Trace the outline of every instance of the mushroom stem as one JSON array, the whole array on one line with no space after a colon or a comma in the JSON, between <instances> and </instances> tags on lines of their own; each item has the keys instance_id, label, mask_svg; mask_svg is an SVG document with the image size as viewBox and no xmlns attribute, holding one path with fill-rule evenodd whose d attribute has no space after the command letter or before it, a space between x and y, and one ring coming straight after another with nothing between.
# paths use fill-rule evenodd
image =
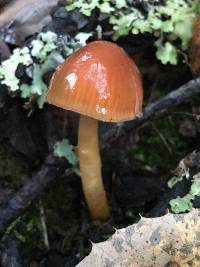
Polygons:
<instances>
[{"instance_id":1,"label":"mushroom stem","mask_svg":"<svg viewBox=\"0 0 200 267\"><path fill-rule=\"evenodd\" d=\"M98 120L82 115L80 115L79 127L78 140L78 150L80 165L81 181L82 179L83 190L85 197L92 219L97 219L104 220L108 218L110 214L106 196L106 191L105 193L101 172L101 162L99 149L98 132Z\"/></svg>"}]
</instances>

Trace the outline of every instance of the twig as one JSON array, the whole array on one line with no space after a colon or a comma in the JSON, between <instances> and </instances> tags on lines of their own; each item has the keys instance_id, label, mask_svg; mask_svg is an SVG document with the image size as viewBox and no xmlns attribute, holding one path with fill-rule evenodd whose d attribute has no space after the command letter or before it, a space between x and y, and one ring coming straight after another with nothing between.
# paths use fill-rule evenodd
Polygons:
<instances>
[{"instance_id":1,"label":"twig","mask_svg":"<svg viewBox=\"0 0 200 267\"><path fill-rule=\"evenodd\" d=\"M10 235L6 236L5 236L3 241L2 243L4 248L1 250L0 255L0 263L2 267L23 267L22 262L22 260L20 256L18 246L18 242L15 237L16 236Z\"/></svg>"},{"instance_id":2,"label":"twig","mask_svg":"<svg viewBox=\"0 0 200 267\"><path fill-rule=\"evenodd\" d=\"M178 115L182 115L189 116L195 118L197 117L197 120L199 115L187 112L172 112L172 114Z\"/></svg>"},{"instance_id":3,"label":"twig","mask_svg":"<svg viewBox=\"0 0 200 267\"><path fill-rule=\"evenodd\" d=\"M142 118L140 118L127 122L126 121L123 125L123 129L127 132L134 131L149 121L153 120L157 118L167 112L171 108L180 104L191 97L192 97L200 93L200 78L197 78L192 80L181 86L177 89L171 92L164 97L157 101L153 103L148 105L144 110L144 114ZM115 135L116 129L111 128L111 129L106 132L103 137L102 144L102 148L104 148L104 144L105 144Z\"/></svg>"},{"instance_id":4,"label":"twig","mask_svg":"<svg viewBox=\"0 0 200 267\"><path fill-rule=\"evenodd\" d=\"M13 195L8 202L3 208L0 208L0 234L3 234L4 231L9 222L10 222L18 217L24 209L25 209L31 204L33 200L37 198L39 195L51 182L56 180L63 172L66 167L64 164L59 164L59 159L50 154L46 159L44 163L41 167L39 171L31 178L26 180L27 181L20 190Z\"/></svg>"},{"instance_id":5,"label":"twig","mask_svg":"<svg viewBox=\"0 0 200 267\"><path fill-rule=\"evenodd\" d=\"M188 193L191 185L191 180L189 180L184 177L182 181L178 182L172 189L167 189L158 202L149 212L144 215L144 217L158 217L162 216L166 214L169 207L169 201L179 196L181 196L181 197Z\"/></svg>"},{"instance_id":6,"label":"twig","mask_svg":"<svg viewBox=\"0 0 200 267\"><path fill-rule=\"evenodd\" d=\"M187 116L192 117L196 120L199 121L200 119L200 114L191 113L185 112L172 112L172 114L179 115L183 115Z\"/></svg>"},{"instance_id":7,"label":"twig","mask_svg":"<svg viewBox=\"0 0 200 267\"><path fill-rule=\"evenodd\" d=\"M181 197L185 195L189 192L191 186L192 180L194 175L200 171L200 152L196 150L195 154L194 152L184 158L187 163L185 164L189 164L188 167L190 168L189 177L187 179L185 175L182 180L178 182L170 189L170 188L166 189L165 193L162 194L159 200L156 204L149 212L145 214L145 217L156 217L163 216L167 211L169 207L169 204L170 200L175 198L179 196ZM200 208L200 197L198 196L197 196L194 203L196 208Z\"/></svg>"},{"instance_id":8,"label":"twig","mask_svg":"<svg viewBox=\"0 0 200 267\"><path fill-rule=\"evenodd\" d=\"M173 151L171 147L168 143L165 137L159 130L154 123L151 123L151 125L153 129L158 135L160 139L163 143L164 145L167 149L170 155L173 155Z\"/></svg>"},{"instance_id":9,"label":"twig","mask_svg":"<svg viewBox=\"0 0 200 267\"><path fill-rule=\"evenodd\" d=\"M45 214L44 207L41 199L40 198L39 205L40 213L41 223L43 235L44 241L44 243L47 249L49 249L50 245L49 247L49 241L47 228Z\"/></svg>"}]
</instances>

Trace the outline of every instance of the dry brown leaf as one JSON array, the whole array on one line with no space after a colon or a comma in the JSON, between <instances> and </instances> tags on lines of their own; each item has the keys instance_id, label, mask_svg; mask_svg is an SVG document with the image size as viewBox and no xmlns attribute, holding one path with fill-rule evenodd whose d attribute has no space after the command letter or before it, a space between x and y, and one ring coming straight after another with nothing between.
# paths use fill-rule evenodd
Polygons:
<instances>
[{"instance_id":1,"label":"dry brown leaf","mask_svg":"<svg viewBox=\"0 0 200 267\"><path fill-rule=\"evenodd\" d=\"M8 5L4 7L3 11L0 15L0 28L6 25L13 20L12 24L17 35L17 39L24 40L25 37L31 35L36 32L40 31L43 27L49 23L51 19L50 15L49 15L53 7L56 6L59 0L15 0Z\"/></svg>"},{"instance_id":2,"label":"dry brown leaf","mask_svg":"<svg viewBox=\"0 0 200 267\"><path fill-rule=\"evenodd\" d=\"M185 214L168 214L162 217L150 219L151 218L142 218L138 223L116 231L114 235L107 241L101 243L93 244L91 253L81 262L76 267L149 267L164 267L168 266L193 267L200 267L200 210L193 210L189 213ZM170 265L169 263L177 264L175 265Z\"/></svg>"}]
</instances>

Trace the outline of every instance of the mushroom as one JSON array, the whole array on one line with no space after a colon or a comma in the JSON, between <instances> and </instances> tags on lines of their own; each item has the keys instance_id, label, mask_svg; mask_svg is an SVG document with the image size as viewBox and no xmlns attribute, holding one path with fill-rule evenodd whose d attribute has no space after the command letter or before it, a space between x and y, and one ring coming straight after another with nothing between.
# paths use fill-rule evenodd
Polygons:
<instances>
[{"instance_id":1,"label":"mushroom","mask_svg":"<svg viewBox=\"0 0 200 267\"><path fill-rule=\"evenodd\" d=\"M110 215L110 213L101 173L101 163L98 138L98 120L106 122L118 122L131 120L138 116L141 116L141 112L143 95L142 84L139 72L135 64L121 48L115 44L107 41L94 41L77 51L66 59L62 65L58 66L51 80L46 99L48 103L62 108L80 113L78 140L78 152L80 164L80 171L84 195L92 218L95 219L106 220Z\"/></svg>"}]
</instances>

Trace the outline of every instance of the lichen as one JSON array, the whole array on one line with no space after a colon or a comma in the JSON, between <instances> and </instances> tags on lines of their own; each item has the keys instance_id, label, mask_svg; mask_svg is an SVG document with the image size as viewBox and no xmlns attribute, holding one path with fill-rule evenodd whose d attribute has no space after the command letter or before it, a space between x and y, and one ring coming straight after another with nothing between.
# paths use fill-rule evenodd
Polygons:
<instances>
[{"instance_id":1,"label":"lichen","mask_svg":"<svg viewBox=\"0 0 200 267\"><path fill-rule=\"evenodd\" d=\"M177 198L171 200L170 202L171 210L175 213L180 213L184 212L189 211L193 208L193 201L195 198L195 197L200 195L200 173L198 173L194 176L193 177L192 184L189 191L186 195L182 197L178 196Z\"/></svg>"},{"instance_id":2,"label":"lichen","mask_svg":"<svg viewBox=\"0 0 200 267\"><path fill-rule=\"evenodd\" d=\"M47 86L43 80L44 74L50 71L55 70L57 66L63 62L65 57L69 55L84 45L89 37L93 34L89 33L79 33L73 38L69 36L59 36L55 33L50 31L46 31L48 32L43 32L37 35L37 37L26 47L14 49L13 53L10 58L4 61L0 66L0 82L8 86L10 91L19 91L21 97L27 99L27 98L32 99L32 95L36 96L36 100L39 108L42 108L45 102L45 95L47 88ZM30 66L31 67L27 73L31 81L28 83L23 83L20 78L16 77L16 72L18 67L20 63L26 66Z\"/></svg>"},{"instance_id":3,"label":"lichen","mask_svg":"<svg viewBox=\"0 0 200 267\"><path fill-rule=\"evenodd\" d=\"M131 34L135 35L139 34L145 34L147 33L153 35L155 40L154 44L157 50L156 53L156 57L164 64L169 63L175 65L178 61L179 50L186 50L188 42L191 37L194 20L200 8L200 4L198 0L168 0L163 4L156 4L158 5L149 4L148 10L147 14L135 7L127 1L124 0L120 1L111 1L103 0L105 1L93 0L89 1L83 0L69 2L66 6L66 10L69 11L78 8L83 15L90 16L95 8L100 10L100 12L108 14L109 22L113 27L113 40L117 40L119 37Z\"/></svg>"},{"instance_id":4,"label":"lichen","mask_svg":"<svg viewBox=\"0 0 200 267\"><path fill-rule=\"evenodd\" d=\"M54 153L56 156L63 157L67 160L70 164L75 165L78 163L78 159L75 153L75 149L74 146L69 143L68 139L62 139L62 140L57 142L54 147Z\"/></svg>"},{"instance_id":5,"label":"lichen","mask_svg":"<svg viewBox=\"0 0 200 267\"><path fill-rule=\"evenodd\" d=\"M1 83L6 85L11 88L10 89L11 91L15 91L19 89L19 80L16 76L15 73L18 66L21 62L24 65L28 66L29 65L33 62L29 52L29 48L25 47L21 49L18 48L14 50L12 56L8 59L3 62L2 63L0 67L0 75Z\"/></svg>"}]
</instances>

